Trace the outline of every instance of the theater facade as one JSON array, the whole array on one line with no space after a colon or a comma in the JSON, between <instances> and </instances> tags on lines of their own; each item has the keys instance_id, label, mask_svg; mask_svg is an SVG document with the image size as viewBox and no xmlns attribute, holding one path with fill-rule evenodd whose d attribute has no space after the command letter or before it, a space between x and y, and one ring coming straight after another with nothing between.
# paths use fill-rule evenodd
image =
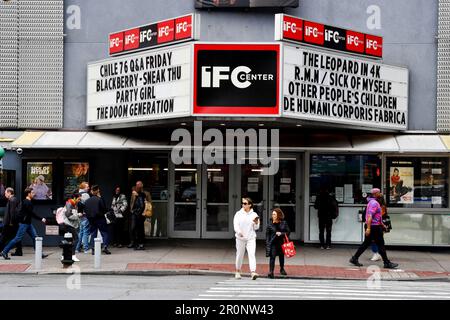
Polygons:
<instances>
[{"instance_id":1,"label":"theater facade","mask_svg":"<svg viewBox=\"0 0 450 320\"><path fill-rule=\"evenodd\" d=\"M146 238L230 239L234 237L232 216L240 208L243 195L251 198L263 224L257 236L262 240L273 208L282 207L294 239L308 243L318 243L317 213L313 205L321 187L326 186L339 202L340 213L333 226L333 243L356 244L363 240L363 226L358 211L364 206L370 189L378 186L385 195L394 230L385 236L387 244L413 246L450 246L449 169L450 137L437 129L437 44L427 41L438 26L437 8L431 4L420 12L429 20L418 26L415 12L404 13L401 7L382 0L373 8L354 6L350 0L331 4L302 1L298 6L254 8L201 8L193 3L175 6L175 1L136 1L142 10L117 10L117 20L112 24L101 12L102 0L96 6L65 0L64 12L79 7L82 19L80 29L70 29L65 24L63 122L56 131L38 127L0 131L1 144L7 151L3 160L2 185L23 189L43 177L46 189L36 201L36 207L41 216L49 216L83 180L100 185L104 198L110 203L114 186L120 185L127 195L137 180L142 180L154 202L154 216L146 222ZM404 19L392 25L387 22L390 15L403 15ZM57 237L47 228L46 241L56 243Z\"/></svg>"}]
</instances>

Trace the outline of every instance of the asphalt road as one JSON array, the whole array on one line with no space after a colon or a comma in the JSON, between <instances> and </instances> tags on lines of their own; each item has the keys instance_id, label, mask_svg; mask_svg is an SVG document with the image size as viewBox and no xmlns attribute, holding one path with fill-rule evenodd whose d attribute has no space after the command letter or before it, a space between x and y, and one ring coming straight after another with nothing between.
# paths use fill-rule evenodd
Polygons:
<instances>
[{"instance_id":1,"label":"asphalt road","mask_svg":"<svg viewBox=\"0 0 450 320\"><path fill-rule=\"evenodd\" d=\"M409 281L383 281L325 280L289 279L275 279L259 278L254 281L247 278L236 280L228 276L137 276L103 275L32 275L28 274L18 275L0 275L0 300L69 300L73 299L94 300L246 300L331 300L337 299L352 300L424 300L429 299L450 300L450 282L446 281L437 282Z\"/></svg>"}]
</instances>

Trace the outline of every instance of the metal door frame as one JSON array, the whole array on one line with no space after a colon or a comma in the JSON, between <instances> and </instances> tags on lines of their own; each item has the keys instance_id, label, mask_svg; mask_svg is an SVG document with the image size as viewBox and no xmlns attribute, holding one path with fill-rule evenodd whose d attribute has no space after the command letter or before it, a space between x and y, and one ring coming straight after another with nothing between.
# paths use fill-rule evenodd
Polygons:
<instances>
[{"instance_id":1,"label":"metal door frame","mask_svg":"<svg viewBox=\"0 0 450 320\"><path fill-rule=\"evenodd\" d=\"M296 224L295 228L296 232L291 232L290 237L292 239L301 239L302 231L301 227L302 219L301 210L303 201L302 192L302 181L303 177L302 172L302 155L298 154L290 153L281 153L279 158L295 158L295 180L296 178L295 185L296 190L295 195L296 204L295 202L295 209L296 219L295 217ZM270 175L269 178L269 204L268 211L275 207L274 194L274 183L275 185L274 176L276 175ZM271 214L268 213L268 218L270 221Z\"/></svg>"},{"instance_id":2,"label":"metal door frame","mask_svg":"<svg viewBox=\"0 0 450 320\"><path fill-rule=\"evenodd\" d=\"M228 188L228 231L207 231L207 173L208 165L203 163L202 168L202 177L201 175L202 182L201 205L201 239L229 239L234 237L234 231L233 220L235 212L235 202L236 196L233 192L235 189L235 185L236 181L235 177L236 173L236 165L230 164L223 164L230 169L228 171L229 175L228 179L229 183Z\"/></svg>"},{"instance_id":3,"label":"metal door frame","mask_svg":"<svg viewBox=\"0 0 450 320\"><path fill-rule=\"evenodd\" d=\"M175 238L188 238L199 239L201 234L201 206L200 202L202 194L202 175L201 177L202 170L201 165L192 164L197 167L198 181L196 188L197 193L196 204L196 227L195 231L178 231L174 230L175 210L175 197L174 193L175 189L175 169L176 165L171 161L169 161L169 191L170 189L169 198L169 207L168 214L169 212L168 223L168 236Z\"/></svg>"}]
</instances>

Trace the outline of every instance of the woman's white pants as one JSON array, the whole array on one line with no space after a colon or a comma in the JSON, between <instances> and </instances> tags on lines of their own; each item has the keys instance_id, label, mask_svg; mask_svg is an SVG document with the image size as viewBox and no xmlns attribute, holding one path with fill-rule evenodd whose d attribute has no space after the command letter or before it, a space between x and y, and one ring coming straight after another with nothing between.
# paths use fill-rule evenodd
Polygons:
<instances>
[{"instance_id":1,"label":"woman's white pants","mask_svg":"<svg viewBox=\"0 0 450 320\"><path fill-rule=\"evenodd\" d=\"M236 270L241 270L241 267L243 263L245 252L245 250L247 250L249 262L250 270L252 272L256 272L256 259L255 255L256 249L256 239L250 240L244 240L236 239Z\"/></svg>"}]
</instances>

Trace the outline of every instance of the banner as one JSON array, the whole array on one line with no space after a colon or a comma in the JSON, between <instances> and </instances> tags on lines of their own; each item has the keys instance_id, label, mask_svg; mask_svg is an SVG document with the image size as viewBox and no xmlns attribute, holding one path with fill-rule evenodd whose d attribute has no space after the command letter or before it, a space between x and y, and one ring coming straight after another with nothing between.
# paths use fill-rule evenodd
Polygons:
<instances>
[{"instance_id":1,"label":"banner","mask_svg":"<svg viewBox=\"0 0 450 320\"><path fill-rule=\"evenodd\" d=\"M284 50L283 107L283 117L337 123L363 127L399 130L406 130L408 122L408 69L377 63L373 61L332 54L285 45Z\"/></svg>"},{"instance_id":2,"label":"banner","mask_svg":"<svg viewBox=\"0 0 450 320\"><path fill-rule=\"evenodd\" d=\"M280 40L290 42L297 44L307 44L342 52L361 55L374 58L382 58L383 50L383 38L378 36L336 27L301 19L296 17L283 14L275 14L275 40Z\"/></svg>"},{"instance_id":3,"label":"banner","mask_svg":"<svg viewBox=\"0 0 450 320\"><path fill-rule=\"evenodd\" d=\"M195 8L199 9L204 8L209 8L207 9L216 8L235 8L268 7L298 7L299 3L299 0L195 0Z\"/></svg>"},{"instance_id":4,"label":"banner","mask_svg":"<svg viewBox=\"0 0 450 320\"><path fill-rule=\"evenodd\" d=\"M53 174L53 162L27 162L26 183L28 187L33 189L34 193L35 193L34 200L52 200Z\"/></svg>"},{"instance_id":5,"label":"banner","mask_svg":"<svg viewBox=\"0 0 450 320\"><path fill-rule=\"evenodd\" d=\"M115 32L109 35L109 51L110 55L114 55L133 52L156 47L164 45L199 39L200 28L199 15L192 14L188 15L144 25L121 31Z\"/></svg>"},{"instance_id":6,"label":"banner","mask_svg":"<svg viewBox=\"0 0 450 320\"><path fill-rule=\"evenodd\" d=\"M168 48L148 51L119 58L114 58L88 64L87 124L88 126L105 124L132 123L142 121L189 116L192 98L191 85L191 74L192 44L185 44Z\"/></svg>"},{"instance_id":7,"label":"banner","mask_svg":"<svg viewBox=\"0 0 450 320\"><path fill-rule=\"evenodd\" d=\"M279 77L280 71L279 60L280 44L195 44L194 55L194 100L193 115L219 115L236 116L251 115L279 115Z\"/></svg>"}]
</instances>

